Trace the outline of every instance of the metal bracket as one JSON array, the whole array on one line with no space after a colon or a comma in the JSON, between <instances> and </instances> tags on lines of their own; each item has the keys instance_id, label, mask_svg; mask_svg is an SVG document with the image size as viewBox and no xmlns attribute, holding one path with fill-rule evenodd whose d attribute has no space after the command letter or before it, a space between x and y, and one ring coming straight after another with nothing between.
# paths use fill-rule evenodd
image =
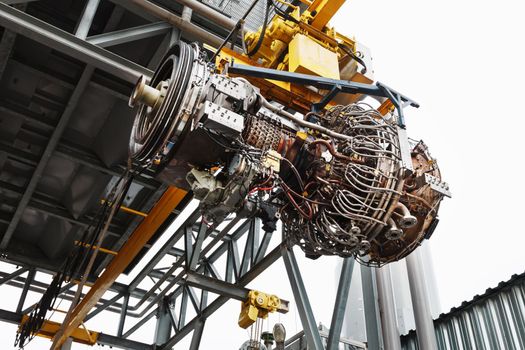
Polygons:
<instances>
[{"instance_id":1,"label":"metal bracket","mask_svg":"<svg viewBox=\"0 0 525 350\"><path fill-rule=\"evenodd\" d=\"M322 77L305 74L258 67L238 64L232 62L228 67L228 73L243 75L258 78L268 79L287 82L304 85L310 85L331 91L319 102L318 106L323 103L325 105L339 92L353 94L363 94L372 96L389 98L395 106L398 112L398 124L401 128L405 128L404 119L403 108L409 105L419 109L419 104L406 96L380 82L373 84L368 84ZM317 108L315 103L313 109Z\"/></svg>"},{"instance_id":2,"label":"metal bracket","mask_svg":"<svg viewBox=\"0 0 525 350\"><path fill-rule=\"evenodd\" d=\"M325 106L342 90L340 85L336 85L332 87L332 89L317 103L312 104L311 109L312 112L319 112L324 109Z\"/></svg>"}]
</instances>

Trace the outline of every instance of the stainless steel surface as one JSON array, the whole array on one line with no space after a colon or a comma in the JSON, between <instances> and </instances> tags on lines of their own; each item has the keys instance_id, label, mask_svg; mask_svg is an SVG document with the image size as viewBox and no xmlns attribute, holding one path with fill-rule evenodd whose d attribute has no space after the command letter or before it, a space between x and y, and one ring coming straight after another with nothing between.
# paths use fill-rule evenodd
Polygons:
<instances>
[{"instance_id":1,"label":"stainless steel surface","mask_svg":"<svg viewBox=\"0 0 525 350\"><path fill-rule=\"evenodd\" d=\"M361 265L361 273L363 296L365 321L366 333L366 339L369 349L373 349L380 350L384 349L381 326L381 322L377 297L378 295L375 274L375 269L367 266Z\"/></svg>"},{"instance_id":2,"label":"stainless steel surface","mask_svg":"<svg viewBox=\"0 0 525 350\"><path fill-rule=\"evenodd\" d=\"M410 255L406 259L410 290L416 325L417 337L420 350L438 350L436 335L434 331L434 326L430 310L428 293L424 281L424 276L422 270L422 266L420 252L417 250Z\"/></svg>"},{"instance_id":3,"label":"stainless steel surface","mask_svg":"<svg viewBox=\"0 0 525 350\"><path fill-rule=\"evenodd\" d=\"M91 36L86 39L87 42L104 48L151 37L166 33L173 27L169 24L161 21L155 23L147 24L139 26Z\"/></svg>"},{"instance_id":4,"label":"stainless steel surface","mask_svg":"<svg viewBox=\"0 0 525 350\"><path fill-rule=\"evenodd\" d=\"M339 341L341 337L341 330L343 325L343 321L345 317L346 304L348 300L348 296L352 279L354 264L354 259L350 258L345 258L342 265L334 307L330 329L326 347L326 350L335 350L339 349Z\"/></svg>"},{"instance_id":5,"label":"stainless steel surface","mask_svg":"<svg viewBox=\"0 0 525 350\"><path fill-rule=\"evenodd\" d=\"M398 331L395 313L395 308L390 270L390 266L385 266L380 268L376 269L376 276L378 296L379 312L380 312L381 324L383 339L385 349L394 350L401 350L400 336Z\"/></svg>"}]
</instances>

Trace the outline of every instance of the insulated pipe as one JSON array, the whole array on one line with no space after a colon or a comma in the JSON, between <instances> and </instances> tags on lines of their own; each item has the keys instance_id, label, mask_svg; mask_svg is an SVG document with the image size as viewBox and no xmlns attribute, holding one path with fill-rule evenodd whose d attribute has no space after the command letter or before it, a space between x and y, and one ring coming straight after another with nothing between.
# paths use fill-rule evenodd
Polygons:
<instances>
[{"instance_id":1,"label":"insulated pipe","mask_svg":"<svg viewBox=\"0 0 525 350\"><path fill-rule=\"evenodd\" d=\"M178 28L183 31L196 36L198 40L213 46L217 47L221 45L223 41L223 39L203 29L188 21L182 20L184 19L165 9L146 0L128 0L132 3L145 11L166 22Z\"/></svg>"},{"instance_id":2,"label":"insulated pipe","mask_svg":"<svg viewBox=\"0 0 525 350\"><path fill-rule=\"evenodd\" d=\"M419 349L424 350L438 350L433 321L430 310L428 293L425 282L425 278L423 270L421 257L419 248L406 257L406 261L409 283L410 291L416 326L416 332Z\"/></svg>"},{"instance_id":3,"label":"insulated pipe","mask_svg":"<svg viewBox=\"0 0 525 350\"><path fill-rule=\"evenodd\" d=\"M395 308L390 270L390 266L385 266L376 270L376 279L378 294L378 300L384 345L385 349L392 350L401 350L401 345L399 332L397 326L397 322L395 314Z\"/></svg>"},{"instance_id":4,"label":"insulated pipe","mask_svg":"<svg viewBox=\"0 0 525 350\"><path fill-rule=\"evenodd\" d=\"M186 6L183 7L182 16L182 20L188 22L192 21L191 20L192 14L192 9L190 7Z\"/></svg>"}]
</instances>

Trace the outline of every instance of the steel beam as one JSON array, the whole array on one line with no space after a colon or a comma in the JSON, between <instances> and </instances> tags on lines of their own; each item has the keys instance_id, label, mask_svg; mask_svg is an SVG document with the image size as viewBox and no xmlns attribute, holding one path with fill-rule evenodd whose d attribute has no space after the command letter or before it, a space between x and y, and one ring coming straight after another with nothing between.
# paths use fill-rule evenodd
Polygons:
<instances>
[{"instance_id":1,"label":"steel beam","mask_svg":"<svg viewBox=\"0 0 525 350\"><path fill-rule=\"evenodd\" d=\"M157 314L156 313L157 310L154 310L151 312L139 321L134 325L127 331L123 334L123 338L127 338L128 337L136 331Z\"/></svg>"},{"instance_id":2,"label":"steel beam","mask_svg":"<svg viewBox=\"0 0 525 350\"><path fill-rule=\"evenodd\" d=\"M0 309L0 321L14 324L19 325L22 319L22 315L18 313L13 312L6 310Z\"/></svg>"},{"instance_id":3,"label":"steel beam","mask_svg":"<svg viewBox=\"0 0 525 350\"><path fill-rule=\"evenodd\" d=\"M152 73L150 70L110 52L102 48L87 42L55 27L45 22L24 13L4 4L0 4L0 25L12 31L73 57L131 83L135 83L139 77L143 75L150 79Z\"/></svg>"},{"instance_id":4,"label":"steel beam","mask_svg":"<svg viewBox=\"0 0 525 350\"><path fill-rule=\"evenodd\" d=\"M205 323L205 319L199 319L196 323L195 329L194 329L190 345L189 350L198 350L200 346L200 344L202 337Z\"/></svg>"},{"instance_id":5,"label":"steel beam","mask_svg":"<svg viewBox=\"0 0 525 350\"><path fill-rule=\"evenodd\" d=\"M226 282L210 277L202 275L198 273L189 271L186 277L186 283L190 286L196 287L220 295L227 296L228 298L235 299L240 301L244 301L248 298L249 289L237 286L234 284Z\"/></svg>"},{"instance_id":6,"label":"steel beam","mask_svg":"<svg viewBox=\"0 0 525 350\"><path fill-rule=\"evenodd\" d=\"M9 61L15 42L16 38L16 33L9 30L4 30L0 43L0 78L2 77L5 70ZM20 11L25 11L27 4L21 4L19 5L15 5Z\"/></svg>"},{"instance_id":7,"label":"steel beam","mask_svg":"<svg viewBox=\"0 0 525 350\"><path fill-rule=\"evenodd\" d=\"M0 279L0 285L2 285L21 275L30 269L27 268L25 267L21 268L20 268L9 274L5 276Z\"/></svg>"},{"instance_id":8,"label":"steel beam","mask_svg":"<svg viewBox=\"0 0 525 350\"><path fill-rule=\"evenodd\" d=\"M208 44L217 47L223 42L223 39L196 25L189 21L183 20L183 18L176 15L170 11L151 2L146 0L110 0L113 2L128 8L138 15L141 16L147 15L147 17L153 16L158 19L171 24L179 29L184 33L190 34L200 41Z\"/></svg>"},{"instance_id":9,"label":"steel beam","mask_svg":"<svg viewBox=\"0 0 525 350\"><path fill-rule=\"evenodd\" d=\"M158 263L164 256L184 234L184 230L187 225L191 223L192 224L197 220L200 215L197 209L189 216L185 223L180 226L160 249L150 261L146 265L138 275L130 282L129 287L130 291L137 287L139 284ZM182 264L182 261L179 263Z\"/></svg>"},{"instance_id":10,"label":"steel beam","mask_svg":"<svg viewBox=\"0 0 525 350\"><path fill-rule=\"evenodd\" d=\"M31 2L38 1L40 0L0 0L0 3L9 5L24 4Z\"/></svg>"},{"instance_id":11,"label":"steel beam","mask_svg":"<svg viewBox=\"0 0 525 350\"><path fill-rule=\"evenodd\" d=\"M31 179L27 185L24 193L16 209L12 219L0 243L0 250L6 250L10 241L27 206L45 169L50 158L67 126L69 121L75 110L78 102L85 90L92 76L94 69L88 65L84 70L76 87L73 92L65 109L56 127L45 148L38 164L32 175ZM0 5L0 10L4 5ZM0 17L1 18L1 10Z\"/></svg>"},{"instance_id":12,"label":"steel beam","mask_svg":"<svg viewBox=\"0 0 525 350\"><path fill-rule=\"evenodd\" d=\"M102 47L108 47L130 42L152 37L169 32L172 27L170 24L163 22L158 22L149 24L101 34L88 37L86 42Z\"/></svg>"},{"instance_id":13,"label":"steel beam","mask_svg":"<svg viewBox=\"0 0 525 350\"><path fill-rule=\"evenodd\" d=\"M93 20L97 11L100 0L88 0L83 10L80 21L78 23L75 32L75 36L82 39L86 39L88 35Z\"/></svg>"},{"instance_id":14,"label":"steel beam","mask_svg":"<svg viewBox=\"0 0 525 350\"><path fill-rule=\"evenodd\" d=\"M27 294L35 276L36 272L37 271L33 268L29 270L28 275L24 284L22 291L16 310L17 313L20 313L23 308L27 295Z\"/></svg>"},{"instance_id":15,"label":"steel beam","mask_svg":"<svg viewBox=\"0 0 525 350\"><path fill-rule=\"evenodd\" d=\"M85 317L84 322L86 322L91 319L117 302L124 295L120 294L116 294L114 297L106 301L100 305L98 306Z\"/></svg>"},{"instance_id":16,"label":"steel beam","mask_svg":"<svg viewBox=\"0 0 525 350\"><path fill-rule=\"evenodd\" d=\"M122 337L124 328L127 311L130 296L129 292L124 295L124 300L121 309L121 311L119 319L119 323L118 327L117 334L118 337Z\"/></svg>"},{"instance_id":17,"label":"steel beam","mask_svg":"<svg viewBox=\"0 0 525 350\"><path fill-rule=\"evenodd\" d=\"M98 337L96 340L97 343L101 345L107 345L111 347L115 347L124 349L143 350L153 350L153 347L150 345L113 336L101 333L99 335L97 332ZM20 313L0 309L0 321L14 324L19 325L22 321L23 315ZM46 327L53 326L57 327L57 324L46 321L47 325L43 325ZM86 333L82 329L79 333Z\"/></svg>"},{"instance_id":18,"label":"steel beam","mask_svg":"<svg viewBox=\"0 0 525 350\"><path fill-rule=\"evenodd\" d=\"M236 21L224 15L201 2L194 0L177 0L177 2L192 10L215 23L228 30L230 30L236 27Z\"/></svg>"},{"instance_id":19,"label":"steel beam","mask_svg":"<svg viewBox=\"0 0 525 350\"><path fill-rule=\"evenodd\" d=\"M176 322L172 322L170 315L170 303L168 298L163 298L159 303L157 311L157 319L155 328L154 343L157 345L161 345L165 343L169 340L173 323L174 327Z\"/></svg>"},{"instance_id":20,"label":"steel beam","mask_svg":"<svg viewBox=\"0 0 525 350\"><path fill-rule=\"evenodd\" d=\"M307 341L309 349L318 350L324 350L324 348L308 297L295 256L292 250L283 245L281 249L281 252L295 300Z\"/></svg>"},{"instance_id":21,"label":"steel beam","mask_svg":"<svg viewBox=\"0 0 525 350\"><path fill-rule=\"evenodd\" d=\"M170 349L177 343L197 327L199 322L206 319L210 316L229 300L229 298L225 296L220 296L212 302L209 306L202 310L201 314L189 322L165 344L158 350L163 350ZM279 245L269 253L257 264L249 271L238 280L237 285L238 286L244 287L270 266L281 256L281 247Z\"/></svg>"},{"instance_id":22,"label":"steel beam","mask_svg":"<svg viewBox=\"0 0 525 350\"><path fill-rule=\"evenodd\" d=\"M285 71L273 69L238 64L233 62L228 68L229 73L237 74L251 77L281 81L304 85L311 85L315 87L332 91L335 87L339 91L350 94L364 94L372 96L389 98L396 107L401 120L403 114L402 109L408 105L418 108L419 104L406 96L379 82L375 84L368 84L351 81L341 80Z\"/></svg>"},{"instance_id":23,"label":"steel beam","mask_svg":"<svg viewBox=\"0 0 525 350\"><path fill-rule=\"evenodd\" d=\"M152 345L146 344L139 342L123 338L100 333L98 338L97 343L101 345L106 345L110 347L115 347L123 349L138 350L152 350L154 349Z\"/></svg>"},{"instance_id":24,"label":"steel beam","mask_svg":"<svg viewBox=\"0 0 525 350\"><path fill-rule=\"evenodd\" d=\"M343 260L337 293L334 305L334 309L327 344L326 350L335 350L339 349L339 340L341 335L341 331L344 319L347 301L348 301L348 296L351 284L355 259L351 257Z\"/></svg>"},{"instance_id":25,"label":"steel beam","mask_svg":"<svg viewBox=\"0 0 525 350\"><path fill-rule=\"evenodd\" d=\"M17 276L6 282L5 284L22 289L25 284L27 283L28 279L20 276ZM29 290L42 294L49 285L34 279L30 285ZM69 290L75 284L69 283L61 288L59 293L64 299L69 300L70 296L75 294L73 291ZM123 293L123 286L117 283L116 283L111 287L111 291L118 293ZM132 292L132 296L136 298L140 298L144 296L146 292L143 290L137 289ZM22 314L28 314L33 308L34 305L22 310ZM8 274L0 271L0 276L2 279L7 277ZM116 309L109 308L109 311L120 313L120 310ZM102 305L108 301L102 298L99 302ZM122 308L122 305L118 303L115 303L114 307ZM39 272L46 273L50 272L38 270ZM153 294L152 298L157 295ZM24 274L21 271L20 274Z\"/></svg>"},{"instance_id":26,"label":"steel beam","mask_svg":"<svg viewBox=\"0 0 525 350\"><path fill-rule=\"evenodd\" d=\"M95 282L87 294L78 305L74 308L68 321L64 326L62 334L55 336L53 340L53 349L58 349L72 332L72 331L78 327L87 315L89 311L93 308L111 286L116 279L133 260L169 215L182 200L185 196L187 192L183 190L172 187L170 187L163 195L159 201L137 228L130 238L120 250L118 255L114 258L100 277Z\"/></svg>"}]
</instances>

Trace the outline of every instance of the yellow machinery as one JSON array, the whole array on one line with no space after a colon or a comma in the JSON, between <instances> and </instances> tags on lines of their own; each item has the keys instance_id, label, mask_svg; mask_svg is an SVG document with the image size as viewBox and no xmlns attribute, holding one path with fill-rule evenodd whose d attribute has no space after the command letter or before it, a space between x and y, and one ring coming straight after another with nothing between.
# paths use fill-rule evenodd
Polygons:
<instances>
[{"instance_id":1,"label":"yellow machinery","mask_svg":"<svg viewBox=\"0 0 525 350\"><path fill-rule=\"evenodd\" d=\"M345 2L344 0L330 0L300 1L308 7L304 11L298 6L279 0L280 5L289 11L278 11L267 26L263 26L256 32L247 32L244 37L247 52L242 55L226 47L217 55L216 63L221 71L233 60L237 63L298 73L302 73L329 78L347 80L364 83L373 83L370 54L367 48L329 27L328 22ZM263 95L302 112L308 112L312 103L319 102L326 93L315 88L290 83L265 79L249 78L250 82L260 88ZM329 106L333 104L348 104L360 99L358 95L341 94L334 99Z\"/></svg>"},{"instance_id":2,"label":"yellow machinery","mask_svg":"<svg viewBox=\"0 0 525 350\"><path fill-rule=\"evenodd\" d=\"M280 298L274 295L270 295L256 290L251 290L248 294L247 300L242 303L241 310L238 323L241 328L247 328L257 321L258 317L263 319L267 318L268 314L272 312L279 311L284 313L288 311L287 303L282 304Z\"/></svg>"}]
</instances>

